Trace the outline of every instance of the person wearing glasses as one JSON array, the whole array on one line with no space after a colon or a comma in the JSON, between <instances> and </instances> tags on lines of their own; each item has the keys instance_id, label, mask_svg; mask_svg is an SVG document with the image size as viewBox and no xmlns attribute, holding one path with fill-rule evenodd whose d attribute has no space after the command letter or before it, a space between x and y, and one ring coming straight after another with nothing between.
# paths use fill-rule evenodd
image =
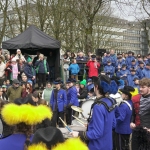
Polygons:
<instances>
[{"instance_id":1,"label":"person wearing glasses","mask_svg":"<svg viewBox=\"0 0 150 150\"><path fill-rule=\"evenodd\" d=\"M15 79L14 78L12 86L8 88L7 95L8 97L10 102L12 102L16 99L21 97L22 91L22 86L21 88L19 80Z\"/></svg>"}]
</instances>

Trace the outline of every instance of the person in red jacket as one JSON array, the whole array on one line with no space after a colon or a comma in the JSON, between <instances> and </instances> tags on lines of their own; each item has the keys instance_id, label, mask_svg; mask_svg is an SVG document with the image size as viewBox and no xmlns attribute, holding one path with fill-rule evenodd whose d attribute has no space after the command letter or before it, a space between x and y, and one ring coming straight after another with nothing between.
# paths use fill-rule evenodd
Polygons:
<instances>
[{"instance_id":1,"label":"person in red jacket","mask_svg":"<svg viewBox=\"0 0 150 150\"><path fill-rule=\"evenodd\" d=\"M138 127L140 126L140 118L139 114L140 104L141 93L140 95L137 88L135 88L135 90L132 94L131 92L132 96L133 108L134 108L132 113L132 117L130 125L131 130L132 129L134 129L135 126ZM138 150L139 146L139 141L137 135L136 130L133 130L132 134L132 143L131 141L132 150Z\"/></svg>"},{"instance_id":2,"label":"person in red jacket","mask_svg":"<svg viewBox=\"0 0 150 150\"><path fill-rule=\"evenodd\" d=\"M96 59L96 55L91 55L91 59L87 62L86 66L89 68L88 77L91 78L98 77L98 68L100 67L100 63L98 63Z\"/></svg>"}]
</instances>

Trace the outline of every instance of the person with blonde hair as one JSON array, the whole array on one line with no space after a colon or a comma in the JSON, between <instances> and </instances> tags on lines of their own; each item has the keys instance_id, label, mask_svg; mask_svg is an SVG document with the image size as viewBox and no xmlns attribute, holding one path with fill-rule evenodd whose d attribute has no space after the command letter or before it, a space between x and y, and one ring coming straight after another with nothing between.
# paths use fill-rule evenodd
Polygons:
<instances>
[{"instance_id":1,"label":"person with blonde hair","mask_svg":"<svg viewBox=\"0 0 150 150\"><path fill-rule=\"evenodd\" d=\"M39 89L41 89L41 85L43 84L43 88L47 87L46 86L46 75L49 75L49 66L46 60L45 58L44 60L44 56L45 55L41 54L40 53L39 58L36 62L35 64L36 68L36 72L38 77L38 85Z\"/></svg>"}]
</instances>

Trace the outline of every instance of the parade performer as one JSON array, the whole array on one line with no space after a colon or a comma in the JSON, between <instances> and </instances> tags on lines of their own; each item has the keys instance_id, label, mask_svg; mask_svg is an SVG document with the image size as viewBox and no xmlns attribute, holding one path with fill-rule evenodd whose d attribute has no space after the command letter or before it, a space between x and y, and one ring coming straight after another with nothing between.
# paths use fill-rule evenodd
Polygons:
<instances>
[{"instance_id":1,"label":"parade performer","mask_svg":"<svg viewBox=\"0 0 150 150\"><path fill-rule=\"evenodd\" d=\"M78 138L72 138L65 140L60 130L54 127L49 127L45 128L42 128L36 131L32 140L32 142L30 146L29 145L28 150L80 150L88 150L88 147Z\"/></svg>"},{"instance_id":2,"label":"parade performer","mask_svg":"<svg viewBox=\"0 0 150 150\"><path fill-rule=\"evenodd\" d=\"M11 126L15 126L16 131L13 132L15 133L11 135L6 138L0 140L0 149L5 150L24 150L32 138L33 134L33 126L41 122L46 119L50 119L52 117L52 113L49 107L43 105L35 106L34 106L29 103L29 99L25 98L26 99L19 98L15 100L14 103L6 104L3 108L1 112L2 117L3 119L6 123L7 124Z\"/></svg>"},{"instance_id":3,"label":"parade performer","mask_svg":"<svg viewBox=\"0 0 150 150\"><path fill-rule=\"evenodd\" d=\"M61 80L55 80L54 82L56 89L53 90L52 93L50 100L50 105L53 111L52 126L56 127L56 123L60 126L58 127L63 127L63 126L62 122L57 121L60 120L57 118L61 117L64 121L64 112L66 111L67 101L67 95L65 90L61 89L62 80L61 82Z\"/></svg>"},{"instance_id":4,"label":"parade performer","mask_svg":"<svg viewBox=\"0 0 150 150\"><path fill-rule=\"evenodd\" d=\"M95 79L94 86L95 93L97 97L97 98L95 102L92 106L92 116L90 119L87 130L86 132L74 132L76 131L71 132L71 133L73 137L77 137L79 136L83 141L87 141L88 143L89 150L112 150L112 129L115 124L115 116L114 111L116 103L114 102L116 101L111 98L107 97L106 96L107 93L112 94L110 93L114 94L118 91L118 87L115 81L111 81L107 76L102 75L97 81Z\"/></svg>"},{"instance_id":5,"label":"parade performer","mask_svg":"<svg viewBox=\"0 0 150 150\"><path fill-rule=\"evenodd\" d=\"M72 106L79 106L79 104L77 96L77 90L75 86L74 87L75 80L71 78L67 80L67 83L69 87L67 94L67 113L66 120L68 125L71 125L72 119L72 112L73 114L71 107Z\"/></svg>"},{"instance_id":6,"label":"parade performer","mask_svg":"<svg viewBox=\"0 0 150 150\"><path fill-rule=\"evenodd\" d=\"M116 119L116 123L115 134L116 132L115 141L116 141L115 143L117 150L129 150L129 141L130 135L132 132L131 128L130 127L130 121L132 116L132 112L133 104L131 98L132 96L130 92L134 91L134 88L129 86L126 86L122 89L119 90L122 92L122 98L124 101L116 108L115 113Z\"/></svg>"}]
</instances>

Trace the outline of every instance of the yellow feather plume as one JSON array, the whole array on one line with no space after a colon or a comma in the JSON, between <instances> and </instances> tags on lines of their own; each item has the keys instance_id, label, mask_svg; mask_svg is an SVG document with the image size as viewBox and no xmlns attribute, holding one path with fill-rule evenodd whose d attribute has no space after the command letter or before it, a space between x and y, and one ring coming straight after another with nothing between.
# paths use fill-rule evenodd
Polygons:
<instances>
[{"instance_id":1,"label":"yellow feather plume","mask_svg":"<svg viewBox=\"0 0 150 150\"><path fill-rule=\"evenodd\" d=\"M40 143L38 144L34 145L36 144L34 144L28 147L28 150L48 150L45 144L44 143Z\"/></svg>"},{"instance_id":2,"label":"yellow feather plume","mask_svg":"<svg viewBox=\"0 0 150 150\"><path fill-rule=\"evenodd\" d=\"M51 119L52 115L52 112L50 108L46 106L42 105L37 106L33 106L29 104L18 105L14 104L10 103L12 104L9 104L5 105L1 112L2 117L7 124L10 125L15 125L23 122L27 124L28 125L35 125L42 122L44 120L48 118L49 119Z\"/></svg>"},{"instance_id":3,"label":"yellow feather plume","mask_svg":"<svg viewBox=\"0 0 150 150\"><path fill-rule=\"evenodd\" d=\"M78 138L71 138L67 140L63 143L60 143L51 149L54 150L80 150L78 149L83 150L88 150L88 148L85 143L84 143Z\"/></svg>"},{"instance_id":4,"label":"yellow feather plume","mask_svg":"<svg viewBox=\"0 0 150 150\"><path fill-rule=\"evenodd\" d=\"M133 92L129 92L133 95L131 96L134 96L139 94L138 88L133 88L136 90Z\"/></svg>"}]
</instances>

